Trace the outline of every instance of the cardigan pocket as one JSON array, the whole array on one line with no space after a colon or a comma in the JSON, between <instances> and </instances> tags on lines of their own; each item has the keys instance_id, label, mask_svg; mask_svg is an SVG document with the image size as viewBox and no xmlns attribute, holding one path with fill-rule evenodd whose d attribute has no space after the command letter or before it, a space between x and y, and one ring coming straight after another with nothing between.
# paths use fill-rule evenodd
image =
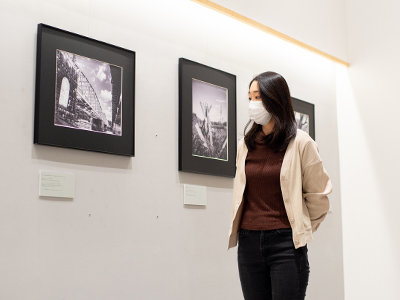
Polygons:
<instances>
[{"instance_id":1,"label":"cardigan pocket","mask_svg":"<svg viewBox=\"0 0 400 300\"><path fill-rule=\"evenodd\" d=\"M311 229L312 228L311 221L309 214L308 209L304 201L304 199L302 205L303 214L303 218L304 230L306 231Z\"/></svg>"}]
</instances>

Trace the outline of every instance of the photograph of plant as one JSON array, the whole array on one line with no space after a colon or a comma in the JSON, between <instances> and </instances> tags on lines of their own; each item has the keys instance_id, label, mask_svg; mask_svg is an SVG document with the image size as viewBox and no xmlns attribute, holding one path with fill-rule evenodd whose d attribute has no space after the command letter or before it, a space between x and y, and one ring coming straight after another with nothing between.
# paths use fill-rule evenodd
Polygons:
<instances>
[{"instance_id":1,"label":"photograph of plant","mask_svg":"<svg viewBox=\"0 0 400 300\"><path fill-rule=\"evenodd\" d=\"M236 170L235 162L237 145L236 124L236 76L232 74L183 58L179 58L179 158L178 167L179 171L228 177L234 178Z\"/></svg>"},{"instance_id":2,"label":"photograph of plant","mask_svg":"<svg viewBox=\"0 0 400 300\"><path fill-rule=\"evenodd\" d=\"M214 85L209 83L194 79L192 79L192 99L193 103L192 126L192 155L197 156L216 159L227 160L227 142L228 138L227 129L227 105L228 89Z\"/></svg>"}]
</instances>

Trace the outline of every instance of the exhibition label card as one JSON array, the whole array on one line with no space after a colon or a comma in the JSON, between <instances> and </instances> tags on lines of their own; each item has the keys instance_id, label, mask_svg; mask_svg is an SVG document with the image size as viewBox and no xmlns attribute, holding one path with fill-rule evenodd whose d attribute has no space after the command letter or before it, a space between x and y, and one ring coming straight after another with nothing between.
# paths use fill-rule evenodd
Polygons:
<instances>
[{"instance_id":1,"label":"exhibition label card","mask_svg":"<svg viewBox=\"0 0 400 300\"><path fill-rule=\"evenodd\" d=\"M206 187L205 186L201 186L184 184L184 204L197 205L206 205L207 203Z\"/></svg>"},{"instance_id":2,"label":"exhibition label card","mask_svg":"<svg viewBox=\"0 0 400 300\"><path fill-rule=\"evenodd\" d=\"M71 173L56 172L40 171L39 190L39 196L59 197L66 198L73 198L75 190L75 174Z\"/></svg>"}]
</instances>

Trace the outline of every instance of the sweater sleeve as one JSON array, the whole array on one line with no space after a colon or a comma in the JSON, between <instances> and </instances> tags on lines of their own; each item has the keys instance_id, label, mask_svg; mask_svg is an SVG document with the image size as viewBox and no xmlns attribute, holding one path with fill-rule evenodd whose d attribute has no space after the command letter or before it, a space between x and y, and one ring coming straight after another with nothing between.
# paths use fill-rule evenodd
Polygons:
<instances>
[{"instance_id":1,"label":"sweater sleeve","mask_svg":"<svg viewBox=\"0 0 400 300\"><path fill-rule=\"evenodd\" d=\"M305 162L303 165L304 167L302 171L303 198L307 207L311 222L312 230L314 233L325 218L329 209L329 201L328 196L332 191L332 185L328 174L323 166L322 161L319 155L317 144L313 141L306 146L304 156Z\"/></svg>"}]
</instances>

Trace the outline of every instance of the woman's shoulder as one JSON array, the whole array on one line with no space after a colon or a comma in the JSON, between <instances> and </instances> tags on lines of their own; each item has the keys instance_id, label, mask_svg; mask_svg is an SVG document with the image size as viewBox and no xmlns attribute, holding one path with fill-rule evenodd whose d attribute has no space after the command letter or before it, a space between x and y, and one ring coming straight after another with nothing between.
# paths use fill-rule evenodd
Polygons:
<instances>
[{"instance_id":1,"label":"woman's shoulder","mask_svg":"<svg viewBox=\"0 0 400 300\"><path fill-rule=\"evenodd\" d=\"M306 162L306 164L313 164L318 162L322 160L321 159L319 155L319 151L317 143L309 136L309 134L299 129L297 131L296 139L295 137L296 143L296 147L298 148L298 152L301 156L302 160Z\"/></svg>"},{"instance_id":2,"label":"woman's shoulder","mask_svg":"<svg viewBox=\"0 0 400 300\"><path fill-rule=\"evenodd\" d=\"M297 143L300 147L304 147L308 144L316 145L316 142L312 139L308 133L300 129L297 129L297 133L295 139L296 145Z\"/></svg>"}]
</instances>

